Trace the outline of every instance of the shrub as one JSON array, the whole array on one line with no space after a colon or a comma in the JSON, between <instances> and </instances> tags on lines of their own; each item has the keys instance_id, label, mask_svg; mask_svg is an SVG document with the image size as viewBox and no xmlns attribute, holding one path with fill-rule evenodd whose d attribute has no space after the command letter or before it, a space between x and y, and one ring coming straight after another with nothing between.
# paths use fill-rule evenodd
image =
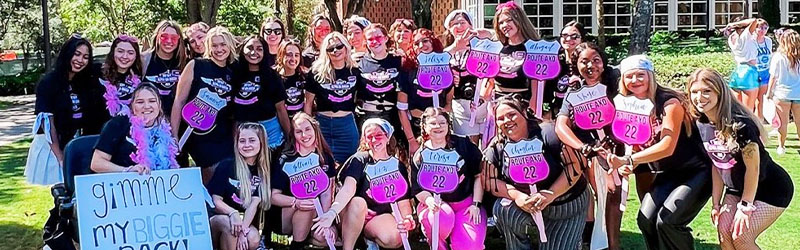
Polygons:
<instances>
[{"instance_id":1,"label":"shrub","mask_svg":"<svg viewBox=\"0 0 800 250\"><path fill-rule=\"evenodd\" d=\"M18 73L19 74L8 76L0 76L0 96L8 96L15 95L32 94L35 92L35 88L37 83L44 72L43 67L34 69Z\"/></svg>"},{"instance_id":2,"label":"shrub","mask_svg":"<svg viewBox=\"0 0 800 250\"><path fill-rule=\"evenodd\" d=\"M727 78L731 73L735 64L731 54L727 52L716 52L712 53L707 53L687 55L658 55L660 54L651 55L656 72L656 77L660 84L676 88L682 89L687 81L687 77L695 70L699 68L712 68L718 71Z\"/></svg>"}]
</instances>

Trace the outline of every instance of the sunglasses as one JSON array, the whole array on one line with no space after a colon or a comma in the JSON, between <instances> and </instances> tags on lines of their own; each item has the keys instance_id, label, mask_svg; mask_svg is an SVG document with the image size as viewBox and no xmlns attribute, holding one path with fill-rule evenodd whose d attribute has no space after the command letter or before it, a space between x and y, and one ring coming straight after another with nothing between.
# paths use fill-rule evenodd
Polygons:
<instances>
[{"instance_id":1,"label":"sunglasses","mask_svg":"<svg viewBox=\"0 0 800 250\"><path fill-rule=\"evenodd\" d=\"M374 36L376 37L372 37L365 39L369 42L383 42L383 41L385 37L383 36Z\"/></svg>"},{"instance_id":2,"label":"sunglasses","mask_svg":"<svg viewBox=\"0 0 800 250\"><path fill-rule=\"evenodd\" d=\"M176 34L161 34L159 37L160 41L163 43L169 42L173 43L177 43L180 38L180 36Z\"/></svg>"},{"instance_id":3,"label":"sunglasses","mask_svg":"<svg viewBox=\"0 0 800 250\"><path fill-rule=\"evenodd\" d=\"M332 30L328 27L315 27L314 29L315 33L320 33L329 32Z\"/></svg>"},{"instance_id":4,"label":"sunglasses","mask_svg":"<svg viewBox=\"0 0 800 250\"><path fill-rule=\"evenodd\" d=\"M561 38L568 40L576 40L581 38L581 35L579 34L560 34Z\"/></svg>"},{"instance_id":5,"label":"sunglasses","mask_svg":"<svg viewBox=\"0 0 800 250\"><path fill-rule=\"evenodd\" d=\"M264 34L267 35L275 34L276 35L282 35L283 33L282 29L278 28L273 28L275 29L264 29Z\"/></svg>"},{"instance_id":6,"label":"sunglasses","mask_svg":"<svg viewBox=\"0 0 800 250\"><path fill-rule=\"evenodd\" d=\"M124 33L122 34L121 34L116 38L120 40L120 41L134 43L138 43L139 41L135 36L131 35L129 35Z\"/></svg>"},{"instance_id":7,"label":"sunglasses","mask_svg":"<svg viewBox=\"0 0 800 250\"><path fill-rule=\"evenodd\" d=\"M334 45L327 48L326 47L326 51L330 53L335 51L344 49L345 47L345 45L341 43Z\"/></svg>"},{"instance_id":8,"label":"sunglasses","mask_svg":"<svg viewBox=\"0 0 800 250\"><path fill-rule=\"evenodd\" d=\"M431 43L432 41L432 39L428 38L423 38L419 40L414 43L415 45L420 46L424 45L426 43Z\"/></svg>"}]
</instances>

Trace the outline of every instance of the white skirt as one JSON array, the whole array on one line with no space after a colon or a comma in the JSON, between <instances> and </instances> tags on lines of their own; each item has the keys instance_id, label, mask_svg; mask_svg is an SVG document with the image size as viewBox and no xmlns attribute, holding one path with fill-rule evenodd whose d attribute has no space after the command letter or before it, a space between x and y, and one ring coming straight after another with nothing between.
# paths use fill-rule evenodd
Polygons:
<instances>
[{"instance_id":1,"label":"white skirt","mask_svg":"<svg viewBox=\"0 0 800 250\"><path fill-rule=\"evenodd\" d=\"M44 134L36 134L34 137L29 150L24 174L28 183L36 185L52 185L58 183L63 182L63 177L62 170L55 155L54 155Z\"/></svg>"},{"instance_id":2,"label":"white skirt","mask_svg":"<svg viewBox=\"0 0 800 250\"><path fill-rule=\"evenodd\" d=\"M473 111L470 108L471 100L454 99L452 101L454 134L462 136L468 136L479 135L484 130L487 114L487 106L488 102L485 102L477 107L475 111L476 116L475 123L472 127L470 124L470 118Z\"/></svg>"}]
</instances>

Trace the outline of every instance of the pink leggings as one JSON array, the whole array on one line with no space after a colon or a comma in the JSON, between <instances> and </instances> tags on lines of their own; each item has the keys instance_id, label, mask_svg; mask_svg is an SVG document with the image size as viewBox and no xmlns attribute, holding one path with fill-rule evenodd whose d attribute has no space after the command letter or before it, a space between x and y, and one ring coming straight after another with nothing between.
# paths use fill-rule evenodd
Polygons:
<instances>
[{"instance_id":1,"label":"pink leggings","mask_svg":"<svg viewBox=\"0 0 800 250\"><path fill-rule=\"evenodd\" d=\"M484 249L484 241L486 236L487 220L486 211L482 208L480 209L481 217L479 224L475 224L470 220L468 210L473 200L471 196L459 202L443 202L440 208L439 233L438 245L440 250L454 249L461 250L480 250ZM432 226L435 214L431 212L423 202L419 204L417 209L421 223L424 235L430 240L432 240ZM447 240L449 236L450 240L450 248L447 248Z\"/></svg>"}]
</instances>

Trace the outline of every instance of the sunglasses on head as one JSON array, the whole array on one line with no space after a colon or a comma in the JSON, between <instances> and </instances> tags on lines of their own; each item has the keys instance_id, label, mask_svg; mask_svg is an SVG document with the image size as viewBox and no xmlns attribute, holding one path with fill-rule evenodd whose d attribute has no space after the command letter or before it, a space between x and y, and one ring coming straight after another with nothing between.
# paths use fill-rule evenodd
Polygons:
<instances>
[{"instance_id":1,"label":"sunglasses on head","mask_svg":"<svg viewBox=\"0 0 800 250\"><path fill-rule=\"evenodd\" d=\"M499 4L496 7L496 11L499 10L508 8L509 9L513 9L517 7L517 5L513 2L515 1L507 1L507 2Z\"/></svg>"},{"instance_id":2,"label":"sunglasses on head","mask_svg":"<svg viewBox=\"0 0 800 250\"><path fill-rule=\"evenodd\" d=\"M327 48L326 49L327 52L333 52L339 50L341 50L345 48L345 45L341 43L340 43L330 46Z\"/></svg>"},{"instance_id":3,"label":"sunglasses on head","mask_svg":"<svg viewBox=\"0 0 800 250\"><path fill-rule=\"evenodd\" d=\"M283 32L282 29L278 28L273 28L275 29L264 29L264 34L267 35L275 34L276 35L282 35Z\"/></svg>"},{"instance_id":4,"label":"sunglasses on head","mask_svg":"<svg viewBox=\"0 0 800 250\"><path fill-rule=\"evenodd\" d=\"M560 34L561 38L571 40L576 40L582 37L581 36L580 34Z\"/></svg>"},{"instance_id":5,"label":"sunglasses on head","mask_svg":"<svg viewBox=\"0 0 800 250\"><path fill-rule=\"evenodd\" d=\"M117 38L118 39L121 41L133 43L137 43L140 41L134 36L130 35L123 33L124 34L120 34Z\"/></svg>"}]
</instances>

